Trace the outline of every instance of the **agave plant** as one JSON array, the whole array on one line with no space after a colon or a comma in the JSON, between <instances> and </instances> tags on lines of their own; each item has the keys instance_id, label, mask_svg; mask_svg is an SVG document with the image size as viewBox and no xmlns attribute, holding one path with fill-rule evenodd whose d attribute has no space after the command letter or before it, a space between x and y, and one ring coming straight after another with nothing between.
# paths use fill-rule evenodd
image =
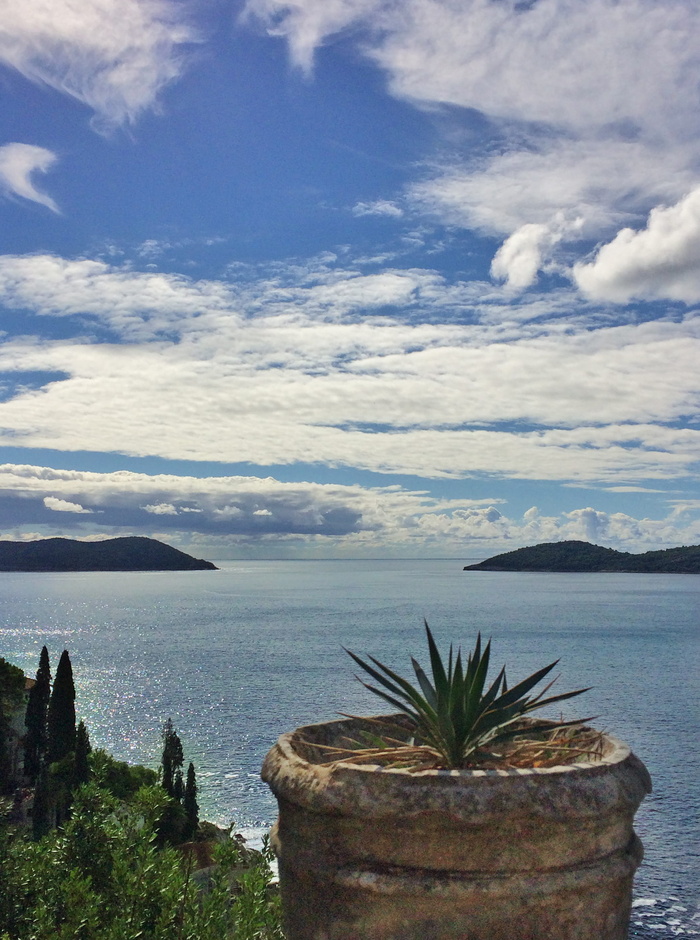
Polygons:
<instances>
[{"instance_id":1,"label":"agave plant","mask_svg":"<svg viewBox=\"0 0 700 940\"><path fill-rule=\"evenodd\" d=\"M460 648L454 657L451 644L446 667L438 650L428 624L425 620L432 675L432 683L415 658L411 659L420 690L373 657L368 657L373 666L350 651L346 650L355 662L383 688L378 688L360 679L365 687L410 717L415 725L415 742L433 749L439 756L440 764L449 769L457 769L466 765L476 754L498 743L510 740L523 733L523 718L536 709L580 695L588 688L546 697L556 678L552 679L538 694L529 695L557 664L558 660L535 672L509 689L504 666L490 686L485 688L489 665L491 641L482 649L481 634L464 667ZM527 735L582 723L577 721L527 723Z\"/></svg>"}]
</instances>

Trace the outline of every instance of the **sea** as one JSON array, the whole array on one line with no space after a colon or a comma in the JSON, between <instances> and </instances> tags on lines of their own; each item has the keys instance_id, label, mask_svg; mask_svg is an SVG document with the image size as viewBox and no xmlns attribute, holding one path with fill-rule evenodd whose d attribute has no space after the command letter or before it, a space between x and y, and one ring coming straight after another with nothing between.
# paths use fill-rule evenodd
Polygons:
<instances>
[{"instance_id":1,"label":"sea","mask_svg":"<svg viewBox=\"0 0 700 940\"><path fill-rule=\"evenodd\" d=\"M505 663L510 684L558 658L556 691L591 686L585 695L562 704L556 716L594 718L596 726L627 742L648 767L655 787L636 815L636 829L645 846L645 859L636 876L630 938L663 939L700 936L700 575L464 572L462 567L480 558L416 560L222 561L217 572L0 573L0 654L34 676L42 645L47 645L54 671L63 648L69 650L75 676L78 715L86 721L93 746L106 748L121 760L158 766L163 721L171 718L183 742L185 760L195 762L202 816L259 841L276 817L276 802L258 774L265 754L280 734L303 724L333 719L342 714L372 714L386 707L359 682L347 649L363 656L372 655L404 675L411 676L410 656L426 662L425 617L443 651L452 643L470 650L478 633L492 640L493 669Z\"/></svg>"}]
</instances>

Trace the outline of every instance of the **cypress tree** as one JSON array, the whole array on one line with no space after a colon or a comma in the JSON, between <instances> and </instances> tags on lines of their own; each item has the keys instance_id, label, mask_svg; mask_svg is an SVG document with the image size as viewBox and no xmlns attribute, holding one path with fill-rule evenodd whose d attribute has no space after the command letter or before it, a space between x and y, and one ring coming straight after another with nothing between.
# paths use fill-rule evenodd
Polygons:
<instances>
[{"instance_id":1,"label":"cypress tree","mask_svg":"<svg viewBox=\"0 0 700 940\"><path fill-rule=\"evenodd\" d=\"M38 776L34 793L32 817L33 838L38 841L51 830L55 814L47 770L44 766Z\"/></svg>"},{"instance_id":2,"label":"cypress tree","mask_svg":"<svg viewBox=\"0 0 700 940\"><path fill-rule=\"evenodd\" d=\"M78 725L76 735L75 757L74 761L73 778L73 786L74 788L88 782L90 778L90 770L88 757L92 749L86 727L82 719Z\"/></svg>"},{"instance_id":3,"label":"cypress tree","mask_svg":"<svg viewBox=\"0 0 700 940\"><path fill-rule=\"evenodd\" d=\"M191 761L188 767L184 795L183 807L186 815L186 825L183 835L186 840L194 839L198 829L199 825L196 776L194 766Z\"/></svg>"},{"instance_id":4,"label":"cypress tree","mask_svg":"<svg viewBox=\"0 0 700 940\"><path fill-rule=\"evenodd\" d=\"M173 791L172 796L178 803L182 803L184 792L184 783L181 769L178 768L175 772L173 786Z\"/></svg>"},{"instance_id":5,"label":"cypress tree","mask_svg":"<svg viewBox=\"0 0 700 940\"><path fill-rule=\"evenodd\" d=\"M38 778L46 756L47 738L47 722L48 708L51 691L51 677L48 650L45 645L41 651L35 684L30 690L25 719L27 731L25 741L24 773L29 779L30 785L34 785Z\"/></svg>"},{"instance_id":6,"label":"cypress tree","mask_svg":"<svg viewBox=\"0 0 700 940\"><path fill-rule=\"evenodd\" d=\"M182 781L181 768L183 764L183 753L181 741L175 730L170 717L164 724L162 733L163 743L163 749L161 762L162 772L162 786L170 796L180 800L182 796Z\"/></svg>"},{"instance_id":7,"label":"cypress tree","mask_svg":"<svg viewBox=\"0 0 700 940\"><path fill-rule=\"evenodd\" d=\"M75 691L71 664L68 651L64 650L59 661L49 702L47 722L47 762L53 763L61 760L75 750L76 729L75 712Z\"/></svg>"}]
</instances>

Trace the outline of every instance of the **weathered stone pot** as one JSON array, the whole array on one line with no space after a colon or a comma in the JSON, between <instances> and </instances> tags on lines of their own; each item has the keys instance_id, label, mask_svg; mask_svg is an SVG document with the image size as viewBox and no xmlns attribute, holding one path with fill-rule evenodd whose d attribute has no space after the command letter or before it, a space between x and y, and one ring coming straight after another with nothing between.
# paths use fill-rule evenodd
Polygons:
<instances>
[{"instance_id":1,"label":"weathered stone pot","mask_svg":"<svg viewBox=\"0 0 700 940\"><path fill-rule=\"evenodd\" d=\"M261 774L279 801L279 818L271 837L278 858L285 930L288 940L552 940L627 940L632 881L644 851L632 827L634 813L652 784L646 769L625 744L606 736L601 760L543 769L415 772L339 763L331 767L318 766L329 756L312 744L336 744L345 734L358 735L361 718L307 726L281 736L266 757Z\"/></svg>"}]
</instances>

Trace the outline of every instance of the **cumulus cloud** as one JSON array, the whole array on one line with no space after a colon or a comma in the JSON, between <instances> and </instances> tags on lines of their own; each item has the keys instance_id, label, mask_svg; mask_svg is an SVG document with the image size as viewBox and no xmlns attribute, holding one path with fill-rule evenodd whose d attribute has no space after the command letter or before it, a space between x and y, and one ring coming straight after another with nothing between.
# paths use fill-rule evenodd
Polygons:
<instances>
[{"instance_id":1,"label":"cumulus cloud","mask_svg":"<svg viewBox=\"0 0 700 940\"><path fill-rule=\"evenodd\" d=\"M636 519L624 513L618 512L611 513L590 507L580 508L554 516L542 515L537 507L533 507L524 514L521 535L530 544L545 541L559 541L571 539L578 539L630 551L643 551L673 542L680 545L687 537L696 538L697 520L688 520L689 525L682 528L674 526L672 512L664 519Z\"/></svg>"},{"instance_id":2,"label":"cumulus cloud","mask_svg":"<svg viewBox=\"0 0 700 940\"><path fill-rule=\"evenodd\" d=\"M178 515L178 510L172 503L158 503L156 504L151 504L141 507L147 512L156 515Z\"/></svg>"},{"instance_id":3,"label":"cumulus cloud","mask_svg":"<svg viewBox=\"0 0 700 940\"><path fill-rule=\"evenodd\" d=\"M638 140L560 138L542 135L525 146L522 139L506 140L494 154L445 165L430 177L409 187L408 196L414 207L455 225L471 228L490 235L509 235L528 223L542 225L569 241L579 238L594 238L638 217L657 201L674 201L686 193L696 182L694 148L686 144L670 150Z\"/></svg>"},{"instance_id":4,"label":"cumulus cloud","mask_svg":"<svg viewBox=\"0 0 700 940\"><path fill-rule=\"evenodd\" d=\"M626 514L587 507L545 516L534 506L521 517L509 516L500 500L438 498L399 486L373 487L285 483L270 477L182 477L121 472L101 473L56 470L45 467L7 464L0 466L0 503L5 527L0 538L24 538L60 534L84 539L127 534L147 534L212 557L227 557L237 546L248 553L266 545L274 556L291 543L298 553L320 551L323 557L391 552L398 554L442 554L447 550L465 558L490 554L538 542L578 538L633 551L662 546L694 543L700 540L700 514L696 500L672 509L666 517L637 519ZM91 505L96 511L89 524L72 519L67 509L60 525L46 505L48 498L67 506ZM159 515L148 512L151 505L171 505L177 512ZM43 496L48 491L62 493L64 498ZM183 505L198 512L182 513ZM154 497L164 502L147 503Z\"/></svg>"},{"instance_id":5,"label":"cumulus cloud","mask_svg":"<svg viewBox=\"0 0 700 940\"><path fill-rule=\"evenodd\" d=\"M214 536L233 536L243 538L300 536L338 538L354 534L382 532L388 538L396 528L410 525L408 520L432 513L470 511L488 501L481 499L442 500L395 486L369 487L306 483L285 483L272 478L234 476L202 478L139 474L125 471L109 473L54 470L50 468L8 464L0 466L0 499L6 524L42 522L51 525L50 513L41 514L41 506L54 511L96 513L94 523L103 529L128 528L144 531L198 532ZM499 516L496 509L488 509L486 517ZM43 495L48 491L62 493L61 497Z\"/></svg>"},{"instance_id":6,"label":"cumulus cloud","mask_svg":"<svg viewBox=\"0 0 700 940\"><path fill-rule=\"evenodd\" d=\"M667 298L693 303L700 301L700 186L675 205L666 208L658 207L651 211L646 228L640 231L627 228L621 230L613 240L599 249L591 263L580 263L574 266L574 276L577 284L586 294L597 300L624 302L634 299L649 300Z\"/></svg>"},{"instance_id":7,"label":"cumulus cloud","mask_svg":"<svg viewBox=\"0 0 700 940\"><path fill-rule=\"evenodd\" d=\"M145 110L153 107L161 90L180 75L184 67L183 46L196 40L193 30L183 19L183 9L168 0L28 0L22 3L0 0L0 61L39 85L46 85L83 103L95 111L97 128L106 128L134 120Z\"/></svg>"},{"instance_id":8,"label":"cumulus cloud","mask_svg":"<svg viewBox=\"0 0 700 940\"><path fill-rule=\"evenodd\" d=\"M80 504L68 501L55 497L48 496L43 499L44 506L48 509L53 511L83 514L92 512L92 510L83 508Z\"/></svg>"},{"instance_id":9,"label":"cumulus cloud","mask_svg":"<svg viewBox=\"0 0 700 940\"><path fill-rule=\"evenodd\" d=\"M247 8L288 40L292 57L308 69L315 49L343 30L362 28L361 50L386 72L392 93L421 107L450 106L453 121L475 110L489 118L491 135L480 152L471 134L461 155L450 139L451 159L408 189L409 202L443 221L503 236L508 240L494 260L494 277L506 279L512 289L523 289L534 283L536 271L583 239L610 238L618 229L637 223L651 208L678 200L698 183L700 49L700 8L683 0L537 0L524 4L514 0L407 0L399 5L389 0L249 0Z\"/></svg>"},{"instance_id":10,"label":"cumulus cloud","mask_svg":"<svg viewBox=\"0 0 700 940\"><path fill-rule=\"evenodd\" d=\"M32 175L37 172L46 173L56 161L56 155L51 151L42 147L15 142L0 147L0 186L7 192L38 203L58 213L58 206L51 197L37 189L32 180Z\"/></svg>"},{"instance_id":11,"label":"cumulus cloud","mask_svg":"<svg viewBox=\"0 0 700 940\"><path fill-rule=\"evenodd\" d=\"M537 274L542 265L542 257L546 246L550 246L556 241L547 226L530 223L523 226L507 239L495 255L491 265L491 273L495 278L506 281L508 287L520 290L530 286L537 279Z\"/></svg>"}]
</instances>

